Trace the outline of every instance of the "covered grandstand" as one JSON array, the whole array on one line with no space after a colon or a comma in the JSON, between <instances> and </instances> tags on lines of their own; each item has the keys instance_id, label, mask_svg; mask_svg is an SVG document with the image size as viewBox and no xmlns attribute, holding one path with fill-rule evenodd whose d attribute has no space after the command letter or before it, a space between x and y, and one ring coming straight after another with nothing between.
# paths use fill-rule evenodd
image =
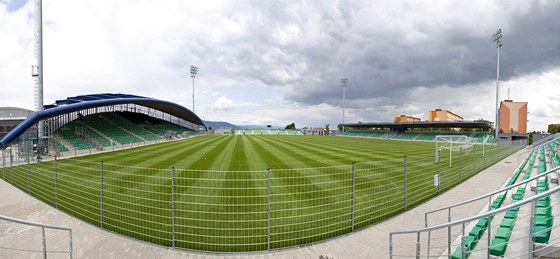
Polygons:
<instances>
[{"instance_id":1,"label":"covered grandstand","mask_svg":"<svg viewBox=\"0 0 560 259\"><path fill-rule=\"evenodd\" d=\"M343 136L358 137L366 137L384 139L423 141L435 141L437 135L465 135L476 139L476 143L482 144L483 143L493 144L497 142L491 133L492 126L490 122L486 121L457 121L455 122L408 122L404 123L384 122L360 123L355 123L341 124L346 130L339 135Z\"/></svg>"},{"instance_id":2,"label":"covered grandstand","mask_svg":"<svg viewBox=\"0 0 560 259\"><path fill-rule=\"evenodd\" d=\"M171 102L140 96L124 94L93 94L71 97L57 101L50 105L45 105L44 110L32 114L8 132L0 141L0 148L12 147L18 153L24 152L37 154L37 158L43 155L63 155L67 152L74 155L87 149L87 153L126 147L149 143L155 143L166 140L190 136L206 129L204 122L195 114L186 108ZM40 121L44 125L42 135L38 131Z\"/></svg>"}]
</instances>

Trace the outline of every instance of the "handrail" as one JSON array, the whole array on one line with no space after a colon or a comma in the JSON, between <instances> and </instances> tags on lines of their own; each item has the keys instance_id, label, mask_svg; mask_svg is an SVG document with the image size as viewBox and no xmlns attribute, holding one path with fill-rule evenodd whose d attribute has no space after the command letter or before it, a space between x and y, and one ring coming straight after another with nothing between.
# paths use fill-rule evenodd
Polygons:
<instances>
[{"instance_id":1,"label":"handrail","mask_svg":"<svg viewBox=\"0 0 560 259\"><path fill-rule=\"evenodd\" d=\"M51 225L38 223L27 221L17 219L1 215L0 214L0 219L13 222L16 223L24 224L39 227L44 227L54 229L62 230L66 230L71 232L72 230L71 228L63 227Z\"/></svg>"},{"instance_id":2,"label":"handrail","mask_svg":"<svg viewBox=\"0 0 560 259\"><path fill-rule=\"evenodd\" d=\"M544 176L554 172L560 170L560 166L559 166L532 177L526 180L524 180L516 184L510 185L512 186L502 188L498 190L491 192L481 196L477 197L464 201L451 205L440 208L435 210L429 211L425 213L425 225L427 228L428 220L428 215L437 212L445 210L462 205L483 199L488 197L505 191L527 183Z\"/></svg>"},{"instance_id":3,"label":"handrail","mask_svg":"<svg viewBox=\"0 0 560 259\"><path fill-rule=\"evenodd\" d=\"M59 230L68 231L69 235L69 258L72 258L73 251L72 238L72 228L51 225L33 222L27 221L22 220L0 215L0 220L3 220L15 223L27 225L31 226L40 227L42 228L42 246L43 258L47 258L46 242L46 238L44 229L46 228Z\"/></svg>"},{"instance_id":4,"label":"handrail","mask_svg":"<svg viewBox=\"0 0 560 259\"><path fill-rule=\"evenodd\" d=\"M405 234L418 233L430 231L441 228L446 228L455 225L470 222L479 219L483 218L487 218L490 216L513 209L547 196L560 191L560 185L554 188L542 193L532 196L531 197L514 203L504 207L489 211L485 212L485 213L446 223L429 227L419 228L420 229L405 230L390 232L390 241L392 236L392 235L401 234Z\"/></svg>"},{"instance_id":5,"label":"handrail","mask_svg":"<svg viewBox=\"0 0 560 259\"><path fill-rule=\"evenodd\" d=\"M531 148L536 148L541 146L552 141L557 140L555 139L560 139L560 133L555 133L557 134L552 134L549 136L539 140L530 145Z\"/></svg>"}]
</instances>

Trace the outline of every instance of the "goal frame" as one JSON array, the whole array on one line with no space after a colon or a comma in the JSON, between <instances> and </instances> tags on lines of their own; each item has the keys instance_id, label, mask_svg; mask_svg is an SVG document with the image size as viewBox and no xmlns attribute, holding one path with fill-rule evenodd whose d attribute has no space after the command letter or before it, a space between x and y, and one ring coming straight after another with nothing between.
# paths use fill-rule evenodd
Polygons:
<instances>
[{"instance_id":1,"label":"goal frame","mask_svg":"<svg viewBox=\"0 0 560 259\"><path fill-rule=\"evenodd\" d=\"M473 147L477 139L464 135L437 135L435 139L435 163L439 162L440 158L441 150L445 149L449 150L449 166L452 167L452 162L453 152L464 150L467 150Z\"/></svg>"}]
</instances>

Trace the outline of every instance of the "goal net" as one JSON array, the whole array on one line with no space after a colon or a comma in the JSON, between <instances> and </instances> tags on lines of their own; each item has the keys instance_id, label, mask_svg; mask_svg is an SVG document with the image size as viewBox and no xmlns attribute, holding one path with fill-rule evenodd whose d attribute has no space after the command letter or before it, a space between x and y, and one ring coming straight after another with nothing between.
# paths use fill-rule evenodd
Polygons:
<instances>
[{"instance_id":1,"label":"goal net","mask_svg":"<svg viewBox=\"0 0 560 259\"><path fill-rule=\"evenodd\" d=\"M464 135L438 135L435 139L435 162L438 162L440 158L439 156L444 152L449 152L449 161L451 167L452 161L453 153L462 151L468 154L472 149L473 146L476 141L476 138L469 137Z\"/></svg>"}]
</instances>

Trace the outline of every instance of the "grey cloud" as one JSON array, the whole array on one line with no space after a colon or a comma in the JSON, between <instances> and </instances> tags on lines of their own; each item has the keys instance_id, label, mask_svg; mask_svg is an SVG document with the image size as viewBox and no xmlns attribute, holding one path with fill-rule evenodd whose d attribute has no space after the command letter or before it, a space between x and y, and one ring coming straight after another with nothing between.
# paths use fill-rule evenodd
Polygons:
<instances>
[{"instance_id":1,"label":"grey cloud","mask_svg":"<svg viewBox=\"0 0 560 259\"><path fill-rule=\"evenodd\" d=\"M400 96L411 89L419 86L432 87L441 85L458 86L483 82L495 79L496 49L490 38L493 31L488 31L484 37L477 36L470 32L474 28L466 28L459 23L457 27L449 26L447 30L436 32L425 29L429 39L414 45L408 44L401 39L407 35L399 35L394 32L380 34L373 25L370 33L348 38L361 38L361 41L349 42L323 49L324 53L329 53L325 60L309 59L314 69L319 70L311 72L319 75L323 80L299 89L285 97L304 103L315 104L323 102L336 104L339 99L339 77L348 77L353 90L348 92L347 98L352 99ZM547 8L539 8L540 1L532 1L528 11L521 15L513 14L506 18L511 31L504 30L504 45L501 55L501 80L505 80L560 66L560 2L549 2ZM303 57L309 55L302 52ZM354 17L345 17L350 20Z\"/></svg>"}]
</instances>

